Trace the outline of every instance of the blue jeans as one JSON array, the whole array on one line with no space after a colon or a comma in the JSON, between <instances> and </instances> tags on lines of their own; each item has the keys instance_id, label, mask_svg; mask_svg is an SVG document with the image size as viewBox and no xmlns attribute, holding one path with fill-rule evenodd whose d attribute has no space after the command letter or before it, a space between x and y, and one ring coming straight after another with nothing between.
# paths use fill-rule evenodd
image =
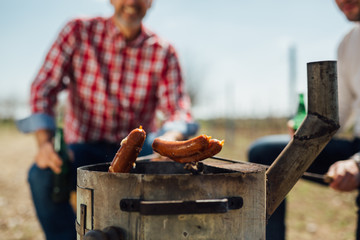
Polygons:
<instances>
[{"instance_id":1,"label":"blue jeans","mask_svg":"<svg viewBox=\"0 0 360 240\"><path fill-rule=\"evenodd\" d=\"M38 218L45 234L47 240L69 240L76 239L75 221L76 216L69 202L59 203L53 202L51 198L53 173L50 169L41 169L34 164L30 169L28 179L35 208ZM67 147L74 153L74 162L72 166L72 189L76 190L76 169L81 166L107 162L111 162L119 147L119 144L111 144L102 142L93 143L71 144ZM144 155L152 152L151 146L148 142L144 144L143 149L140 155Z\"/></svg>"},{"instance_id":2,"label":"blue jeans","mask_svg":"<svg viewBox=\"0 0 360 240\"><path fill-rule=\"evenodd\" d=\"M353 140L346 140L333 138L327 145L307 170L309 172L324 174L326 173L331 165L337 161L347 159L356 153L360 151L360 139L356 138ZM271 135L259 139L252 144L248 152L248 158L250 162L268 165L271 165L272 163L277 157L288 143L290 139L289 135ZM286 200L284 200L270 218L266 228L266 239L273 240L281 240L285 239L285 234L286 228L285 224L286 204ZM360 223L359 219L360 213L358 210L357 239L360 239ZM356 203L359 208L360 205L360 197L358 196L356 200ZM323 183L319 181L317 182L323 184Z\"/></svg>"}]
</instances>

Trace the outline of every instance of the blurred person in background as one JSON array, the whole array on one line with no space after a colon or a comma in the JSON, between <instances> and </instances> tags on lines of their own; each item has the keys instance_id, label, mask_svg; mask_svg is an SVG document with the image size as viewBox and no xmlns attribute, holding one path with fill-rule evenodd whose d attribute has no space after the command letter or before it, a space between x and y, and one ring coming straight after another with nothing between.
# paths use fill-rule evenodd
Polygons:
<instances>
[{"instance_id":1,"label":"blurred person in background","mask_svg":"<svg viewBox=\"0 0 360 240\"><path fill-rule=\"evenodd\" d=\"M32 115L28 118L18 121L18 128L24 132L34 132L37 140L38 151L35 157L35 163L30 169L28 178L37 215L48 240L63 240L76 239L75 222L76 217L69 202L55 203L51 198L53 172L57 173L61 171L62 161L54 150L52 139L56 125L55 112L58 94L63 90L68 90L68 97L65 108L64 125L65 140L73 159L72 164L73 189L75 190L76 180L76 168L86 165L111 161L118 149L121 141L132 130L141 125L148 134L141 155L152 153L151 145L154 138L160 136L172 140L182 140L196 133L198 126L193 120L190 110L190 100L186 92L177 54L172 45L157 36L141 23L152 3L152 0L110 0L115 13L109 18L98 17L86 19L76 19L69 21L61 31L49 51L44 62L31 86L31 103ZM161 112L163 117L160 126L156 121L156 112Z\"/></svg>"},{"instance_id":2,"label":"blurred person in background","mask_svg":"<svg viewBox=\"0 0 360 240\"><path fill-rule=\"evenodd\" d=\"M358 189L360 184L360 82L360 0L334 0L339 8L348 20L354 22L354 26L350 32L345 35L338 48L338 62L337 60L338 82L339 118L341 127L337 133L344 132L348 126L353 126L353 139L341 139L337 134L328 144L315 160L308 170L310 172L325 174L333 178L330 187L338 191L345 192L352 191ZM292 136L291 135L276 135L263 137L254 142L250 147L248 154L249 161L251 162L269 165L273 162L288 143ZM272 240L285 239L285 199L270 218L266 230L266 239ZM358 215L356 239L360 239L360 212L358 209ZM360 195L355 199L359 209L360 204Z\"/></svg>"}]
</instances>

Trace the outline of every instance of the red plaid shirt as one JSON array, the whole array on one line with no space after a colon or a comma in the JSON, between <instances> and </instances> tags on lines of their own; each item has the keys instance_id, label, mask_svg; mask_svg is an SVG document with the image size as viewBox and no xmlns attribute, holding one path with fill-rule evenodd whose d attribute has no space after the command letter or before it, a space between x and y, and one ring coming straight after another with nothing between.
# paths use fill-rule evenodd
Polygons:
<instances>
[{"instance_id":1,"label":"red plaid shirt","mask_svg":"<svg viewBox=\"0 0 360 240\"><path fill-rule=\"evenodd\" d=\"M62 30L47 55L44 63L34 81L31 88L31 105L33 113L44 113L54 116L54 107L57 101L57 93L66 88L68 92L68 101L65 118L65 138L68 143L105 140L111 142L119 142L133 129L142 125L146 131L156 131L155 116L156 110L160 110L165 117L165 121L191 121L189 97L184 93L184 85L177 56L173 47L143 26L140 34L134 41L127 43L111 18L94 18L92 19L76 19L68 23Z\"/></svg>"}]
</instances>

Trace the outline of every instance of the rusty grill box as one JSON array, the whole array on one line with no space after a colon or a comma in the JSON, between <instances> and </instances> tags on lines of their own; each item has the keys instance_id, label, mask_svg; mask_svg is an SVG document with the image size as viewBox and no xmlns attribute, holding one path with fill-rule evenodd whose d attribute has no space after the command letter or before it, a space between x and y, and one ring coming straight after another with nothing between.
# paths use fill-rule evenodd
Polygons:
<instances>
[{"instance_id":1,"label":"rusty grill box","mask_svg":"<svg viewBox=\"0 0 360 240\"><path fill-rule=\"evenodd\" d=\"M183 239L265 239L265 207L265 168L256 164L233 163L220 163L207 160L200 164L201 172L194 172L184 169L184 164L173 162L154 162L146 161L138 162L131 173L107 173L109 164L101 164L82 167L78 169L77 190L77 226L78 239L82 239L86 232L93 229L103 229L110 226L115 226L122 229L126 239L152 239L156 240Z\"/></svg>"}]
</instances>

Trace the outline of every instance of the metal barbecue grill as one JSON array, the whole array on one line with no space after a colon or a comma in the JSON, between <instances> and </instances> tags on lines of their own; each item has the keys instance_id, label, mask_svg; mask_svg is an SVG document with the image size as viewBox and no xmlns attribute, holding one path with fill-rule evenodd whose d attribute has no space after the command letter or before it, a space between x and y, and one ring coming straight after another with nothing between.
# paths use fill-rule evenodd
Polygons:
<instances>
[{"instance_id":1,"label":"metal barbecue grill","mask_svg":"<svg viewBox=\"0 0 360 240\"><path fill-rule=\"evenodd\" d=\"M103 229L109 226L116 226L122 229L127 229L125 239L222 239L225 231L229 239L241 239L244 234L241 229L247 229L255 234L259 235L258 230L263 228L259 225L265 225L265 195L265 168L257 165L233 164L226 164L220 167L215 164L200 163L202 171L195 174L183 168L186 165L173 162L138 162L133 172L126 174L110 174L106 172L110 164L104 164L88 166L79 169L78 194L78 216L86 221L79 223L77 230L84 233L91 229ZM255 206L245 208L242 206ZM235 227L242 225L242 228Z\"/></svg>"}]
</instances>

